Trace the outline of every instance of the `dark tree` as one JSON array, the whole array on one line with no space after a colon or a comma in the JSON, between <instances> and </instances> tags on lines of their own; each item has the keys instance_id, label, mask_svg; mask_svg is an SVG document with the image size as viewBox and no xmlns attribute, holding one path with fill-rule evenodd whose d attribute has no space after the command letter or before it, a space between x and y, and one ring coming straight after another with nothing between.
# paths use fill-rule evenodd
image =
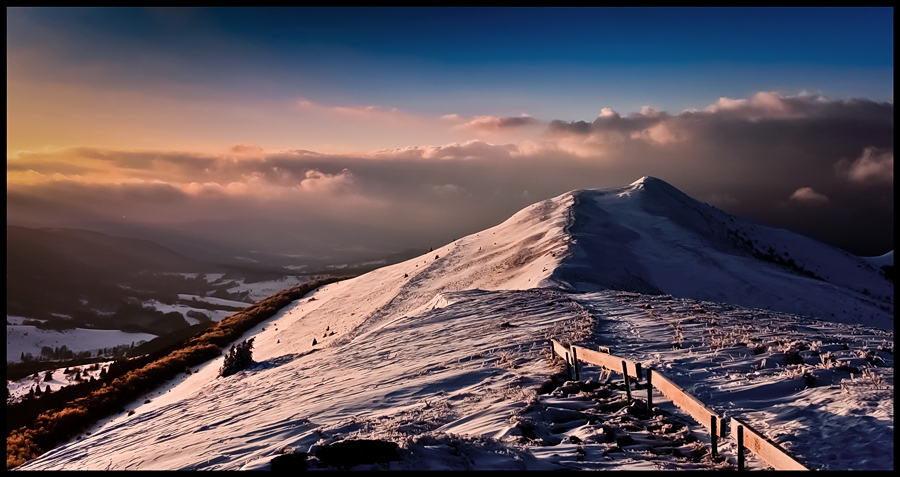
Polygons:
<instances>
[{"instance_id":1,"label":"dark tree","mask_svg":"<svg viewBox=\"0 0 900 477\"><path fill-rule=\"evenodd\" d=\"M233 344L225 358L223 365L219 371L219 376L228 376L246 368L253 364L252 352L254 337L235 345Z\"/></svg>"}]
</instances>

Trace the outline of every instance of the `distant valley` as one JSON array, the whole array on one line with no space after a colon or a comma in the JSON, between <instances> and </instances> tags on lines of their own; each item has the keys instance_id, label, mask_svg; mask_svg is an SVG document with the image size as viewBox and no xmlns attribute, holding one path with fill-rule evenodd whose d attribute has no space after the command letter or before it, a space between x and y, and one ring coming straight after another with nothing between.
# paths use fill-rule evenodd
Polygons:
<instances>
[{"instance_id":1,"label":"distant valley","mask_svg":"<svg viewBox=\"0 0 900 477\"><path fill-rule=\"evenodd\" d=\"M208 247L205 254L194 253L190 246L178 251L149 240L121 237L89 230L65 228L30 228L7 225L7 361L37 360L99 354L104 349L169 334L217 321L267 296L313 278L332 275L353 275L404 259L420 251L347 263L313 263L283 267L227 254L224 248ZM124 332L116 342L85 338L91 330L118 330ZM49 353L46 348L58 348L64 344L68 353ZM73 336L60 336L62 330Z\"/></svg>"}]
</instances>

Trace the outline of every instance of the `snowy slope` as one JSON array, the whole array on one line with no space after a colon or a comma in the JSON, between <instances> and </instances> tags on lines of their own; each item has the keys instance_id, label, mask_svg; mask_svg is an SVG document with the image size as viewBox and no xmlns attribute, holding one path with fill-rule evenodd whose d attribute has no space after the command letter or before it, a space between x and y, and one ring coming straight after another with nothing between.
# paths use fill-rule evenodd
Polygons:
<instances>
[{"instance_id":1,"label":"snowy slope","mask_svg":"<svg viewBox=\"0 0 900 477\"><path fill-rule=\"evenodd\" d=\"M124 413L97 425L91 432L22 466L26 469L267 469L274 456L347 439L376 438L400 443L405 459L382 469L718 469L731 464L706 460L691 439L705 438L700 427L660 426L638 418L626 422L621 389L610 383L576 395L536 395L535 389L560 368L543 354L548 336L612 348L617 355L650 363L725 415L739 415L819 469L889 469L893 467L893 363L892 304L871 297L893 292L876 270L858 266L861 260L791 233L749 224L689 198L662 181L646 177L625 188L602 191L575 191L529 206L496 227L463 238L425 255L318 289L244 335L255 337L254 366L227 378L216 378L221 357L136 402ZM753 257L754 251L794 257L795 269ZM803 363L787 365L784 354L792 347L806 348ZM765 311L796 308L800 302L801 315ZM621 440L627 436L641 444L633 448ZM849 442L840 439L848 432L856 432ZM766 467L751 458L751 468ZM588 366L585 376L599 376Z\"/></svg>"},{"instance_id":2,"label":"snowy slope","mask_svg":"<svg viewBox=\"0 0 900 477\"><path fill-rule=\"evenodd\" d=\"M888 266L893 266L894 262L894 251L892 250L888 252L879 256L871 257L863 257L872 264L877 267Z\"/></svg>"},{"instance_id":3,"label":"snowy slope","mask_svg":"<svg viewBox=\"0 0 900 477\"><path fill-rule=\"evenodd\" d=\"M570 231L574 243L572 255L565 260L553 278L578 290L610 289L663 294L801 314L848 323L860 323L887 329L893 329L893 286L868 261L790 231L762 226L730 215L691 198L659 179L644 177L623 189L575 191L574 221Z\"/></svg>"}]
</instances>

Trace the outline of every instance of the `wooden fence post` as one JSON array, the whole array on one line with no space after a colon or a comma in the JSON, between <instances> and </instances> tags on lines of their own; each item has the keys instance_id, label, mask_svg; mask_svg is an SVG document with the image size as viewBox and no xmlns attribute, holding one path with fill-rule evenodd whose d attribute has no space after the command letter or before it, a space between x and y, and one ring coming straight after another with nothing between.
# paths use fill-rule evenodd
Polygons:
<instances>
[{"instance_id":1,"label":"wooden fence post","mask_svg":"<svg viewBox=\"0 0 900 477\"><path fill-rule=\"evenodd\" d=\"M552 340L549 340L551 355L551 360L556 358L556 354L554 345Z\"/></svg>"},{"instance_id":2,"label":"wooden fence post","mask_svg":"<svg viewBox=\"0 0 900 477\"><path fill-rule=\"evenodd\" d=\"M636 383L639 382L642 377L642 367L640 362L636 362L635 365L636 379Z\"/></svg>"},{"instance_id":3,"label":"wooden fence post","mask_svg":"<svg viewBox=\"0 0 900 477\"><path fill-rule=\"evenodd\" d=\"M568 379L571 380L572 378L572 372L570 359L569 354L567 351L565 357L566 367L566 371Z\"/></svg>"},{"instance_id":4,"label":"wooden fence post","mask_svg":"<svg viewBox=\"0 0 900 477\"><path fill-rule=\"evenodd\" d=\"M647 399L648 411L652 412L653 408L652 395L653 386L652 385L652 368L648 368L646 374Z\"/></svg>"},{"instance_id":5,"label":"wooden fence post","mask_svg":"<svg viewBox=\"0 0 900 477\"><path fill-rule=\"evenodd\" d=\"M737 430L737 452L738 454L737 459L738 471L743 471L745 466L744 457L743 434L743 426L738 425Z\"/></svg>"},{"instance_id":6,"label":"wooden fence post","mask_svg":"<svg viewBox=\"0 0 900 477\"><path fill-rule=\"evenodd\" d=\"M577 356L576 348L573 344L573 346L571 346L572 357L574 372L575 380L578 381L580 380L580 377L578 361Z\"/></svg>"},{"instance_id":7,"label":"wooden fence post","mask_svg":"<svg viewBox=\"0 0 900 477\"><path fill-rule=\"evenodd\" d=\"M624 359L622 362L622 368L624 376L625 385L627 396L627 398L629 405L632 403L632 400L629 377L627 371L627 364Z\"/></svg>"},{"instance_id":8,"label":"wooden fence post","mask_svg":"<svg viewBox=\"0 0 900 477\"><path fill-rule=\"evenodd\" d=\"M717 446L717 441L718 437L717 426L718 419L716 415L711 415L711 441L712 457L718 457Z\"/></svg>"}]
</instances>

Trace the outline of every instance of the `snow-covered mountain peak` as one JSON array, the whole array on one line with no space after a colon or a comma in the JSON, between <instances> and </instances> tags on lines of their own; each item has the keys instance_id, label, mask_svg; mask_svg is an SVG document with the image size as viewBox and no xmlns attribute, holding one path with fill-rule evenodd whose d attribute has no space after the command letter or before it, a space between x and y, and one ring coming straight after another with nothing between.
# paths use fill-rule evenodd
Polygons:
<instances>
[{"instance_id":1,"label":"snow-covered mountain peak","mask_svg":"<svg viewBox=\"0 0 900 477\"><path fill-rule=\"evenodd\" d=\"M666 187L673 187L664 181L655 177L649 176L642 176L642 177L628 185L629 188Z\"/></svg>"},{"instance_id":2,"label":"snow-covered mountain peak","mask_svg":"<svg viewBox=\"0 0 900 477\"><path fill-rule=\"evenodd\" d=\"M868 261L796 233L761 225L732 216L692 198L659 178L644 177L626 187L615 189L590 189L573 192L569 223L565 229L573 246L549 280L563 288L584 291L608 289L677 296L815 316L822 319L866 324L892 330L893 286L879 269Z\"/></svg>"}]
</instances>

